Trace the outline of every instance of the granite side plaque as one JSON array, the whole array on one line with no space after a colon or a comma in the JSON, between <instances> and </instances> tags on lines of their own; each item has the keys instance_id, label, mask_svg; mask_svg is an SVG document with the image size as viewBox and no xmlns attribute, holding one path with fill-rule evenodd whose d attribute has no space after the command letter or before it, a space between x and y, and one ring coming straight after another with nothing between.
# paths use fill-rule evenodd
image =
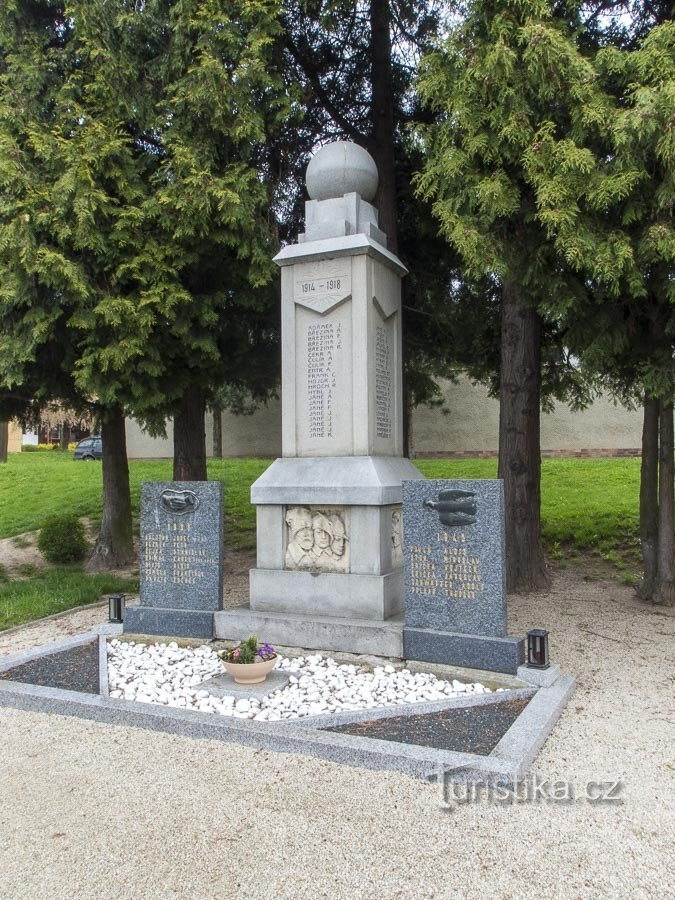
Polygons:
<instances>
[{"instance_id":1,"label":"granite side plaque","mask_svg":"<svg viewBox=\"0 0 675 900\"><path fill-rule=\"evenodd\" d=\"M124 631L190 637L213 637L213 613L222 607L223 565L223 524L224 494L222 482L146 482L141 487L140 605L136 607L129 607L125 613Z\"/></svg>"},{"instance_id":2,"label":"granite side plaque","mask_svg":"<svg viewBox=\"0 0 675 900\"><path fill-rule=\"evenodd\" d=\"M141 499L141 558L140 563L141 605L177 609L216 610L222 607L223 507L223 486L221 482L150 482L142 484Z\"/></svg>"},{"instance_id":3,"label":"granite side plaque","mask_svg":"<svg viewBox=\"0 0 675 900\"><path fill-rule=\"evenodd\" d=\"M403 482L404 566L407 626L448 632L503 637L506 633L505 551L503 484L497 480L430 480Z\"/></svg>"}]
</instances>

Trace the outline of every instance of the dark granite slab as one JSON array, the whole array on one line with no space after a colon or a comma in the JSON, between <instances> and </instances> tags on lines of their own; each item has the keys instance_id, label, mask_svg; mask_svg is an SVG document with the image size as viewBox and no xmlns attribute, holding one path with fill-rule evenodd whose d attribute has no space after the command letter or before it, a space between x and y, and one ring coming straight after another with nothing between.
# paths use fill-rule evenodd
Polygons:
<instances>
[{"instance_id":1,"label":"dark granite slab","mask_svg":"<svg viewBox=\"0 0 675 900\"><path fill-rule=\"evenodd\" d=\"M503 637L507 634L503 481L499 480L422 480L403 482L405 613L407 627L457 633Z\"/></svg>"},{"instance_id":2,"label":"dark granite slab","mask_svg":"<svg viewBox=\"0 0 675 900\"><path fill-rule=\"evenodd\" d=\"M213 611L222 608L224 491L222 482L147 482L142 485L141 500L141 534L140 605L144 608L205 611Z\"/></svg>"},{"instance_id":3,"label":"dark granite slab","mask_svg":"<svg viewBox=\"0 0 675 900\"><path fill-rule=\"evenodd\" d=\"M458 752L470 753L485 756L489 755L529 703L529 697L501 702L450 709L416 715L389 717L323 729L327 731Z\"/></svg>"},{"instance_id":4,"label":"dark granite slab","mask_svg":"<svg viewBox=\"0 0 675 900\"><path fill-rule=\"evenodd\" d=\"M93 694L99 694L99 654L98 639L89 643L55 653L43 656L30 662L19 665L11 669L0 672L0 679Z\"/></svg>"},{"instance_id":5,"label":"dark granite slab","mask_svg":"<svg viewBox=\"0 0 675 900\"><path fill-rule=\"evenodd\" d=\"M452 633L427 629L417 629L404 626L403 633L404 655L406 659L492 671L516 675L519 667L525 660L525 639L521 637L497 637Z\"/></svg>"},{"instance_id":6,"label":"dark granite slab","mask_svg":"<svg viewBox=\"0 0 675 900\"><path fill-rule=\"evenodd\" d=\"M140 605L125 609L124 632L145 635L154 635L199 638L212 638L214 634L214 613L200 610L172 609L144 607Z\"/></svg>"}]
</instances>

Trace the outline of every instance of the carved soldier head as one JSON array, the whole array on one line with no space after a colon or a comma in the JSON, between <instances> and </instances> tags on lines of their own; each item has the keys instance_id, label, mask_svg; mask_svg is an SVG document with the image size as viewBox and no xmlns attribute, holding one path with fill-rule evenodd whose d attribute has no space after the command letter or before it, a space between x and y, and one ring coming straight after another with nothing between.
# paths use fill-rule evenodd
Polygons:
<instances>
[{"instance_id":1,"label":"carved soldier head","mask_svg":"<svg viewBox=\"0 0 675 900\"><path fill-rule=\"evenodd\" d=\"M313 522L314 542L316 547L321 550L325 550L331 545L333 538L333 528L328 518L322 514L315 514L313 518Z\"/></svg>"},{"instance_id":2,"label":"carved soldier head","mask_svg":"<svg viewBox=\"0 0 675 900\"><path fill-rule=\"evenodd\" d=\"M290 530L290 540L298 544L300 548L306 551L311 550L314 544L314 535L312 517L311 513L306 509L297 507L289 510L286 516L286 522Z\"/></svg>"},{"instance_id":3,"label":"carved soldier head","mask_svg":"<svg viewBox=\"0 0 675 900\"><path fill-rule=\"evenodd\" d=\"M400 510L394 510L392 513L392 545L396 550L402 546L402 535L401 531L402 519L402 514Z\"/></svg>"},{"instance_id":4,"label":"carved soldier head","mask_svg":"<svg viewBox=\"0 0 675 900\"><path fill-rule=\"evenodd\" d=\"M339 515L335 514L329 517L332 529L333 536L331 549L335 557L342 557L345 551L346 531L344 523L342 519Z\"/></svg>"}]
</instances>

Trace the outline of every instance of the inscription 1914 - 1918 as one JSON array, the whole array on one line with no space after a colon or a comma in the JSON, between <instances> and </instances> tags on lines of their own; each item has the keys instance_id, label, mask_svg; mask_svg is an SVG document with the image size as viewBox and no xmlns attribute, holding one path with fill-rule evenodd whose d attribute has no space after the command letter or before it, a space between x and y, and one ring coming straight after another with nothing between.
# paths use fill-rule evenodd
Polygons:
<instances>
[{"instance_id":1,"label":"inscription 1914 - 1918","mask_svg":"<svg viewBox=\"0 0 675 900\"><path fill-rule=\"evenodd\" d=\"M343 260L326 260L318 262L302 264L294 267L294 301L299 304L322 315L326 313L333 307L348 298L351 293L351 267Z\"/></svg>"}]
</instances>

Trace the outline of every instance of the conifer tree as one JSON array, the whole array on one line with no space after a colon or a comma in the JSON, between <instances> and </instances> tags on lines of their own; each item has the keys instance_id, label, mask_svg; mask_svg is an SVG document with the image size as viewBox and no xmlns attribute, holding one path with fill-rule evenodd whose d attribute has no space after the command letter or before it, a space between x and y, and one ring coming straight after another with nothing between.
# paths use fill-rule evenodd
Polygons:
<instances>
[{"instance_id":1,"label":"conifer tree","mask_svg":"<svg viewBox=\"0 0 675 900\"><path fill-rule=\"evenodd\" d=\"M673 426L675 322L675 225L672 218L675 194L675 24L667 22L650 30L642 40L625 48L605 47L597 56L596 97L603 95L607 114L597 116L598 104L579 107L574 130L567 136L560 134L550 122L543 126L526 157L527 175L537 191L538 214L560 254L593 286L589 299L561 312L569 319L569 339L588 368L601 375L617 395L630 398L644 396L644 417L640 511L641 538L644 566L642 597L664 604L675 604L673 521Z\"/></svg>"},{"instance_id":2,"label":"conifer tree","mask_svg":"<svg viewBox=\"0 0 675 900\"><path fill-rule=\"evenodd\" d=\"M277 6L270 0L149 0L141 5L120 0L36 0L28 4L11 1L0 25L0 263L0 380L8 387L34 382L40 359L59 359L54 370L71 376L75 391L98 402L103 425L106 508L131 540L123 413L132 413L151 428L162 429L166 415L177 416L177 433L185 438L176 455L176 478L205 478L203 409L213 393L229 380L261 397L275 384L277 335L272 293L261 289L270 281L273 246L267 220L268 191L260 163L266 131L289 114L285 96L268 62L279 27ZM117 528L110 528L101 555L114 559ZM180 428L181 417L195 425Z\"/></svg>"},{"instance_id":3,"label":"conifer tree","mask_svg":"<svg viewBox=\"0 0 675 900\"><path fill-rule=\"evenodd\" d=\"M587 292L583 282L561 259L537 216L536 194L524 171L524 156L544 122L554 122L565 134L572 125L569 108L594 100L585 85L592 77L592 67L575 48L574 15L543 0L474 0L468 5L466 19L456 26L442 46L423 61L419 90L437 117L435 123L422 132L428 159L418 182L421 195L431 200L444 237L461 256L463 274L473 282L486 279L497 287L501 308L499 476L504 479L506 506L507 579L510 590L541 588L547 584L540 529L540 421L544 319L551 295L562 306Z\"/></svg>"}]
</instances>

